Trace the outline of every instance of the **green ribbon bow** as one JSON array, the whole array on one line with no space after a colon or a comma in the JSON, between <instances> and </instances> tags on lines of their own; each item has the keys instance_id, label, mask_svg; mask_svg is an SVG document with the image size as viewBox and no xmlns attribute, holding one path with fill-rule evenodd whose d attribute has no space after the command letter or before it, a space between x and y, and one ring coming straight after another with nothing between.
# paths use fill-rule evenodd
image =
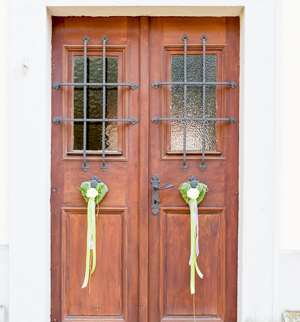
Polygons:
<instances>
[{"instance_id":1,"label":"green ribbon bow","mask_svg":"<svg viewBox=\"0 0 300 322\"><path fill-rule=\"evenodd\" d=\"M182 183L179 187L179 190L184 201L189 205L190 213L190 257L189 261L190 269L190 290L191 294L195 294L195 272L199 277L199 278L203 279L203 275L198 266L197 262L197 258L199 254L199 234L198 211L198 206L203 200L208 189L206 185L197 181L196 179L191 179L190 181Z\"/></svg>"},{"instance_id":2,"label":"green ribbon bow","mask_svg":"<svg viewBox=\"0 0 300 322\"><path fill-rule=\"evenodd\" d=\"M88 284L90 276L93 274L96 268L96 220L95 211L96 207L102 200L108 191L108 187L105 183L101 182L95 177L90 181L81 182L80 191L84 199L87 203L87 228L86 251L86 255L85 274L83 283L81 288L85 288ZM92 268L91 265L91 255L92 257Z\"/></svg>"}]
</instances>

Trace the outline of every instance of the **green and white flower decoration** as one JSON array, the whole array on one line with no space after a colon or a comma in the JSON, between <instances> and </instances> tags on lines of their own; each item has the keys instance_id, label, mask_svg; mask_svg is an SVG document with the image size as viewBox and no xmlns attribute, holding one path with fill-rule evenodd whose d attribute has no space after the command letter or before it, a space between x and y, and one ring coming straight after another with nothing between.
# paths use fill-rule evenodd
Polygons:
<instances>
[{"instance_id":1,"label":"green and white flower decoration","mask_svg":"<svg viewBox=\"0 0 300 322\"><path fill-rule=\"evenodd\" d=\"M91 179L93 180L81 182L80 191L84 199L87 203L87 228L86 251L85 273L82 288L85 288L88 284L90 278L95 271L96 267L96 217L95 213L96 207L103 199L108 192L108 188L106 184L98 180L96 176Z\"/></svg>"},{"instance_id":2,"label":"green and white flower decoration","mask_svg":"<svg viewBox=\"0 0 300 322\"><path fill-rule=\"evenodd\" d=\"M203 183L199 182L195 177L191 177L189 181L183 183L179 186L179 190L182 197L185 202L189 205L190 213L190 256L189 260L190 270L190 293L195 295L195 278L196 272L200 279L204 277L198 266L197 262L197 258L199 255L199 233L198 210L198 206L203 200L208 190L207 186Z\"/></svg>"}]
</instances>

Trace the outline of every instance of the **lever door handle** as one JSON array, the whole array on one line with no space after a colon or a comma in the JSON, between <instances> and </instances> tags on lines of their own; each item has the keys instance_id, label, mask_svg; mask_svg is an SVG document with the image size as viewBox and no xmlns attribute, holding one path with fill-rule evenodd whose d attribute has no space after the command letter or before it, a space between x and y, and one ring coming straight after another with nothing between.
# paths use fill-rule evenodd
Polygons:
<instances>
[{"instance_id":1,"label":"lever door handle","mask_svg":"<svg viewBox=\"0 0 300 322\"><path fill-rule=\"evenodd\" d=\"M152 176L151 179L151 185L152 189L151 204L152 214L154 215L158 215L160 211L160 195L159 191L162 190L173 188L174 186L173 184L167 183L160 185L160 180L158 176Z\"/></svg>"},{"instance_id":2,"label":"lever door handle","mask_svg":"<svg viewBox=\"0 0 300 322\"><path fill-rule=\"evenodd\" d=\"M163 190L173 188L174 186L174 185L169 183L165 183L165 184L159 187L159 190Z\"/></svg>"}]
</instances>

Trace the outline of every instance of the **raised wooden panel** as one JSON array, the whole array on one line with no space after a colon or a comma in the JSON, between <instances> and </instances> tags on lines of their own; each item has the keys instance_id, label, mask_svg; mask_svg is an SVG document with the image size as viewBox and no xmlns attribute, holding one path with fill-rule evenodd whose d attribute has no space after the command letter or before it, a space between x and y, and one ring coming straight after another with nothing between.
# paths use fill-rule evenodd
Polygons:
<instances>
[{"instance_id":1,"label":"raised wooden panel","mask_svg":"<svg viewBox=\"0 0 300 322\"><path fill-rule=\"evenodd\" d=\"M162 318L181 317L193 316L193 296L191 296L189 288L189 274L190 270L188 266L190 250L190 218L188 208L164 208L161 214L161 232L160 279L162 284L161 305ZM197 316L207 316L220 318L222 314L222 300L224 297L224 269L224 216L223 209L213 209L207 208L200 210L199 214L200 250L200 254L198 258L198 262L200 269L204 275L204 280L196 279L195 312Z\"/></svg>"},{"instance_id":2,"label":"raised wooden panel","mask_svg":"<svg viewBox=\"0 0 300 322\"><path fill-rule=\"evenodd\" d=\"M163 36L163 41L166 43L174 44L178 43L178 35L184 32L188 32L190 41L196 43L199 41L199 35L204 34L202 33L208 34L213 43L220 44L226 44L226 36L224 32L226 25L226 17L212 17L206 18L192 17L190 18L182 17L170 18L153 18L159 20L162 26Z\"/></svg>"},{"instance_id":3,"label":"raised wooden panel","mask_svg":"<svg viewBox=\"0 0 300 322\"><path fill-rule=\"evenodd\" d=\"M124 308L124 304L126 292L126 272L123 265L126 261L126 209L120 209L112 208L108 209L100 208L97 214L97 265L96 270L87 288L83 289L81 287L84 278L86 246L86 208L64 208L62 212L62 230L63 243L62 256L65 257L63 271L63 283L64 287L63 298L64 307L63 311L64 317L96 316L102 319L102 317L114 316L119 318L125 315Z\"/></svg>"}]
</instances>

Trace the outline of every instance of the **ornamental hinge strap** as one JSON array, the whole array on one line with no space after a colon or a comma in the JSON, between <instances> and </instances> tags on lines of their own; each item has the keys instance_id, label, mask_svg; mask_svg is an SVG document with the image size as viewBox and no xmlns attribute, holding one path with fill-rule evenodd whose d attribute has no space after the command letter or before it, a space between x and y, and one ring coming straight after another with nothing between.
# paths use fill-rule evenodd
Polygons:
<instances>
[{"instance_id":1,"label":"ornamental hinge strap","mask_svg":"<svg viewBox=\"0 0 300 322\"><path fill-rule=\"evenodd\" d=\"M88 48L89 38L85 36L83 39L83 83L62 82L53 84L53 88L57 90L61 89L63 87L78 87L83 88L83 118L65 118L62 116L55 116L53 119L53 123L57 124L61 124L66 122L70 122L74 124L74 122L83 122L83 160L82 169L86 172L88 168L87 153L87 124L90 122L102 124L101 157L101 169L107 169L106 157L105 136L105 125L109 122L128 124L135 124L139 121L134 117L120 118L106 118L107 96L107 88L127 87L133 90L138 88L138 84L127 82L119 82L113 83L107 82L107 55L108 39L105 35L102 39L102 83L92 83L88 82L88 72L87 68L88 62ZM91 87L96 88L102 88L102 118L88 118L87 103L87 89Z\"/></svg>"},{"instance_id":2,"label":"ornamental hinge strap","mask_svg":"<svg viewBox=\"0 0 300 322\"><path fill-rule=\"evenodd\" d=\"M188 45L188 36L184 35L182 39L183 43L183 81L156 81L152 83L152 87L159 88L164 85L179 86L183 86L183 106L182 117L160 116L156 116L152 118L152 122L156 123L163 122L179 122L183 124L183 155L182 164L183 168L187 168L187 122L192 121L202 125L206 127L211 122L220 122L235 123L235 117L208 117L206 111L207 107L206 96L206 88L210 86L225 86L231 88L236 88L237 84L233 81L213 82L206 81L207 77L206 66L206 50L207 38L203 35L201 36L202 58L202 82L194 81L188 81L187 59ZM202 108L202 113L201 117L191 117L187 116L187 87L194 86L202 88L202 100L201 104ZM206 138L204 134L201 139L201 158L200 167L204 169L206 168L205 158Z\"/></svg>"}]
</instances>

